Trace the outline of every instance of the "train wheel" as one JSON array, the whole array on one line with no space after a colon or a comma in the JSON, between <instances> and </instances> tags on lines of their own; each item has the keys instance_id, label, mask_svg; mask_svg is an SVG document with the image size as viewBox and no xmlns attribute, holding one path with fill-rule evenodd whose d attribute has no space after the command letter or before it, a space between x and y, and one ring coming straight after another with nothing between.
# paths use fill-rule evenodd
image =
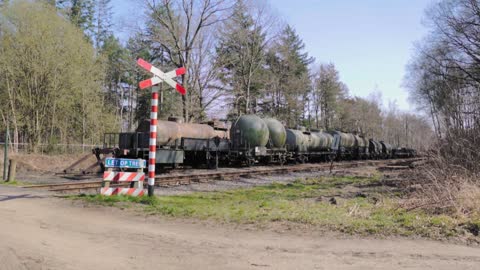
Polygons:
<instances>
[{"instance_id":1,"label":"train wheel","mask_svg":"<svg viewBox=\"0 0 480 270\"><path fill-rule=\"evenodd\" d=\"M252 158L247 158L245 162L247 167L250 167L254 165L255 164L255 160Z\"/></svg>"},{"instance_id":2,"label":"train wheel","mask_svg":"<svg viewBox=\"0 0 480 270\"><path fill-rule=\"evenodd\" d=\"M306 162L306 157L302 155L301 155L297 158L297 162L295 163L300 164L305 164Z\"/></svg>"},{"instance_id":3,"label":"train wheel","mask_svg":"<svg viewBox=\"0 0 480 270\"><path fill-rule=\"evenodd\" d=\"M219 159L217 154L213 155L210 155L209 159L207 159L207 165L208 169L214 169L214 170L218 169L219 163Z\"/></svg>"}]
</instances>

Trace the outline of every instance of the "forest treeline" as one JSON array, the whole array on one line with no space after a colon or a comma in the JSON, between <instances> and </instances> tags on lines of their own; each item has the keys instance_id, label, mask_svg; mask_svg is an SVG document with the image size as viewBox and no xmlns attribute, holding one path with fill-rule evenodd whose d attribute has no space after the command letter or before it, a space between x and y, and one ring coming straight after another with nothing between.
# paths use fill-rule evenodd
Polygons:
<instances>
[{"instance_id":1,"label":"forest treeline","mask_svg":"<svg viewBox=\"0 0 480 270\"><path fill-rule=\"evenodd\" d=\"M445 0L431 6L427 11L427 25L430 30L430 34L417 44L417 50L410 63L405 81L410 90L410 98L431 117L435 133L440 142L439 146L440 152L451 164L455 164L464 168L480 172L479 160L480 132L480 0Z\"/></svg>"},{"instance_id":2,"label":"forest treeline","mask_svg":"<svg viewBox=\"0 0 480 270\"><path fill-rule=\"evenodd\" d=\"M480 0L445 0L434 4L427 10L426 23L430 31L428 35L417 45L417 49L408 67L405 82L409 89L411 99L431 117L436 138L434 146L429 152L429 162L418 170L416 191L412 195L414 208L424 208L436 213L453 214L459 217L473 217L478 219L480 204L480 134Z\"/></svg>"},{"instance_id":3,"label":"forest treeline","mask_svg":"<svg viewBox=\"0 0 480 270\"><path fill-rule=\"evenodd\" d=\"M39 144L71 143L100 144L104 132L133 131L139 122L149 117L149 92L137 89L138 82L150 76L136 66L135 60L140 57L167 71L184 65L188 72L178 80L187 88L187 95L183 96L165 87L162 93L161 118L172 115L181 116L188 122L200 122L212 117L230 120L241 114L254 113L277 118L290 127L304 126L314 129L337 129L349 132L359 132L369 138L383 139L391 144L425 149L431 141L433 134L429 118L400 111L393 101L383 107L379 92L373 92L368 98L358 97L340 79L340 74L333 63L318 63L305 49L305 44L292 25L285 24L265 1L234 0L137 0L144 7L145 19L142 24L130 31L128 39L122 43L113 29L113 0L46 0L42 1L6 0L0 2L0 111L2 119L1 128L10 125L14 142L28 142L31 151L36 151ZM437 128L441 110L437 104L434 111ZM412 64L412 68L420 65L422 61ZM421 73L412 71L412 76Z\"/></svg>"}]
</instances>

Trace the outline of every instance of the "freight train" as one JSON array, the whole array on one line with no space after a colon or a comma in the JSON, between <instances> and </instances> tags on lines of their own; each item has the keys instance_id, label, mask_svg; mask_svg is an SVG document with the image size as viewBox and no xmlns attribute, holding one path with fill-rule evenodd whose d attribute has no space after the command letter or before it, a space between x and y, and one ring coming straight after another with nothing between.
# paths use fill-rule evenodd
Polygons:
<instances>
[{"instance_id":1,"label":"freight train","mask_svg":"<svg viewBox=\"0 0 480 270\"><path fill-rule=\"evenodd\" d=\"M290 129L285 127L280 121L272 118L262 118L253 114L239 116L230 126L213 121L200 124L183 123L182 119L173 117L167 120L159 120L157 126L157 138L156 161L157 166L161 168L182 166L205 167L215 169L221 166L252 166L256 164L272 164L299 163L343 160L406 158L416 156L415 150L408 148L394 148L386 142L369 139L357 134L334 131L306 130L305 128ZM114 156L121 158L139 158L148 159L149 143L149 124L147 120L139 126L136 132L124 133L111 133L105 134L104 149L111 149Z\"/></svg>"}]
</instances>

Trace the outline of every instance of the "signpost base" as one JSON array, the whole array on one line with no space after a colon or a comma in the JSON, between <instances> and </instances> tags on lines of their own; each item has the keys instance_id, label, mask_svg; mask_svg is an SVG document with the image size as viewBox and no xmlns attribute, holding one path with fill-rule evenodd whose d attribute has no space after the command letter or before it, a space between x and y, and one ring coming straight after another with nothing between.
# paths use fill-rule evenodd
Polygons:
<instances>
[{"instance_id":1,"label":"signpost base","mask_svg":"<svg viewBox=\"0 0 480 270\"><path fill-rule=\"evenodd\" d=\"M152 185L148 185L148 195L149 197L154 196L154 186Z\"/></svg>"}]
</instances>

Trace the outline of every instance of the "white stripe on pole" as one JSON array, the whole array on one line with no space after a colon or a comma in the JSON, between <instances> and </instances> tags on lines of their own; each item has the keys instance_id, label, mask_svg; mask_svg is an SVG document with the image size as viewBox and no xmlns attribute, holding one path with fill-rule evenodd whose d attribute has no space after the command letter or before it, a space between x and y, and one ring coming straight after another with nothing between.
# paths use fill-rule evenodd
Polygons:
<instances>
[{"instance_id":1,"label":"white stripe on pole","mask_svg":"<svg viewBox=\"0 0 480 270\"><path fill-rule=\"evenodd\" d=\"M154 183L154 178L149 178L148 180L148 184L149 186L153 186L155 182Z\"/></svg>"}]
</instances>

